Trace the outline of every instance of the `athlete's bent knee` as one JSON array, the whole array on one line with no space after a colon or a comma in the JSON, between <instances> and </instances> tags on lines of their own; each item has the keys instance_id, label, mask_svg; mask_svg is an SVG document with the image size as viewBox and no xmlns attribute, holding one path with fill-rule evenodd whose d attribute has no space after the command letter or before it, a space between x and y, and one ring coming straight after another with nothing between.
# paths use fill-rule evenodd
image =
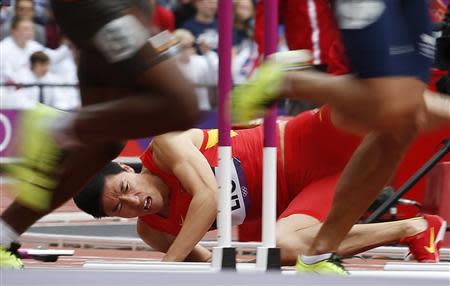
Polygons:
<instances>
[{"instance_id":1,"label":"athlete's bent knee","mask_svg":"<svg viewBox=\"0 0 450 286\"><path fill-rule=\"evenodd\" d=\"M298 240L300 239L294 239L288 235L279 235L277 234L276 240L276 244L279 249L280 247L280 255L281 261L283 265L291 265L295 264L297 256L297 255L302 254L298 251L302 252L302 249L306 250L306 248L303 243ZM296 244L294 242L295 240Z\"/></svg>"},{"instance_id":2,"label":"athlete's bent knee","mask_svg":"<svg viewBox=\"0 0 450 286\"><path fill-rule=\"evenodd\" d=\"M398 130L395 132L383 133L379 133L375 135L375 140L379 143L377 144L381 150L382 154L389 156L388 154L392 154L394 156L397 154L403 154L411 143L418 133L418 129L414 126L410 126L403 129Z\"/></svg>"},{"instance_id":3,"label":"athlete's bent knee","mask_svg":"<svg viewBox=\"0 0 450 286\"><path fill-rule=\"evenodd\" d=\"M424 83L418 79L406 77L394 77L392 78L382 78L365 80L369 95L373 99L373 115L377 120L380 128L375 128L396 131L404 129L411 130L415 128L420 128L425 114L425 104L423 96L426 87Z\"/></svg>"}]
</instances>

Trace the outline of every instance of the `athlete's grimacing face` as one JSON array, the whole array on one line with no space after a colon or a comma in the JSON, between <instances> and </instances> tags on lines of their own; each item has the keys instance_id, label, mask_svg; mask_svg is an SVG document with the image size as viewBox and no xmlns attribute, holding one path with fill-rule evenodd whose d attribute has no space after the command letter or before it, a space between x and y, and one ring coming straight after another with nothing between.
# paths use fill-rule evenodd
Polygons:
<instances>
[{"instance_id":1,"label":"athlete's grimacing face","mask_svg":"<svg viewBox=\"0 0 450 286\"><path fill-rule=\"evenodd\" d=\"M163 199L161 193L150 183L146 179L145 175L136 173L134 171L130 166L123 166L125 171L118 174L105 177L104 191L102 197L102 204L104 212L108 216L113 216L117 217L130 218L157 213L163 208Z\"/></svg>"}]
</instances>

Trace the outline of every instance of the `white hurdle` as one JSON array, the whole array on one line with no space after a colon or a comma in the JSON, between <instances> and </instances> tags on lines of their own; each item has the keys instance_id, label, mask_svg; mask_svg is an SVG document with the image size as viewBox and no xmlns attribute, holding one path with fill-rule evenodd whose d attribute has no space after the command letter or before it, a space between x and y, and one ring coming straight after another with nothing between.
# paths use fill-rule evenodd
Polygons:
<instances>
[{"instance_id":1,"label":"white hurdle","mask_svg":"<svg viewBox=\"0 0 450 286\"><path fill-rule=\"evenodd\" d=\"M219 101L218 123L219 131L218 164L219 162L217 177L219 188L219 197L217 223L218 231L218 246L213 249L213 268L219 270L236 268L235 250L231 245L231 176L232 154L230 133L231 129L229 104L231 99L229 95L232 86L231 69L232 23L233 16L232 1L223 0L219 2ZM263 184L262 246L257 248L257 269L266 270L280 269L280 252L276 245L275 237L276 221L276 199L277 195L276 176L277 158L276 117L276 106L270 110L270 115L265 118L264 125ZM265 57L277 51L277 33L278 27L277 20L278 0L265 0Z\"/></svg>"},{"instance_id":2,"label":"white hurdle","mask_svg":"<svg viewBox=\"0 0 450 286\"><path fill-rule=\"evenodd\" d=\"M450 263L407 263L393 262L389 262L384 266L384 270L389 271L431 271L446 272L449 276L450 278Z\"/></svg>"},{"instance_id":3,"label":"white hurdle","mask_svg":"<svg viewBox=\"0 0 450 286\"><path fill-rule=\"evenodd\" d=\"M219 194L217 221L218 235L218 246L213 249L212 267L216 270L235 270L236 264L235 249L231 247L232 220L231 219L231 167L232 161L231 140L230 136L231 126L229 102L230 102L230 92L232 87L231 66L232 31L233 13L232 1L226 0L220 0L219 4L219 66L218 85L219 91L218 120L219 136L218 159L218 170L217 175Z\"/></svg>"},{"instance_id":4,"label":"white hurdle","mask_svg":"<svg viewBox=\"0 0 450 286\"><path fill-rule=\"evenodd\" d=\"M271 270L280 270L281 266L280 259L280 251L276 246L276 220L277 216L276 212L277 206L277 144L276 130L277 126L276 120L277 114L277 107L273 106L264 119L264 137L263 160L263 195L262 218L262 246L257 248L257 268L264 271ZM278 19L278 1L274 0L264 0L264 54L266 58L277 51Z\"/></svg>"}]
</instances>

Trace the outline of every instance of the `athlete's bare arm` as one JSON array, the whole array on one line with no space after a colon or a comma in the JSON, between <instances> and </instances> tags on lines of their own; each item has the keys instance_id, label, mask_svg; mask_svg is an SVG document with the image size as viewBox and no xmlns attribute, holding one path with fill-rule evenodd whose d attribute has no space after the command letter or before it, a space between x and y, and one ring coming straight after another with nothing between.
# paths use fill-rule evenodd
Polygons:
<instances>
[{"instance_id":1,"label":"athlete's bare arm","mask_svg":"<svg viewBox=\"0 0 450 286\"><path fill-rule=\"evenodd\" d=\"M202 130L193 130L182 133L169 133L157 137L152 141L154 161L162 169L175 175L182 185L185 190L193 196L182 227L178 235L164 257L162 261L184 261L184 260L210 228L216 218L217 210L217 193L218 187L213 173L208 162L195 144L196 139Z\"/></svg>"},{"instance_id":2,"label":"athlete's bare arm","mask_svg":"<svg viewBox=\"0 0 450 286\"><path fill-rule=\"evenodd\" d=\"M141 239L154 250L166 253L174 241L175 237L171 235L166 234L153 228L138 220L137 225L137 232ZM189 255L186 257L185 261L192 262L207 262L211 260L212 255L210 251L204 247L199 245L196 245Z\"/></svg>"},{"instance_id":3,"label":"athlete's bare arm","mask_svg":"<svg viewBox=\"0 0 450 286\"><path fill-rule=\"evenodd\" d=\"M136 226L136 230L141 239L154 250L166 253L169 248L171 244L171 243L163 233L148 226L140 220L139 219Z\"/></svg>"}]
</instances>

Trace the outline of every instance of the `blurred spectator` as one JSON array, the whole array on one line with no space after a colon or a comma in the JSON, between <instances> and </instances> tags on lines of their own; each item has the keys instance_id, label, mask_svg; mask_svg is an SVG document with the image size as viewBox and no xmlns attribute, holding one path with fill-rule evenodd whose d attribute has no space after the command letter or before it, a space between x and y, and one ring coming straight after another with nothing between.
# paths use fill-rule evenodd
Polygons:
<instances>
[{"instance_id":1,"label":"blurred spectator","mask_svg":"<svg viewBox=\"0 0 450 286\"><path fill-rule=\"evenodd\" d=\"M218 29L216 15L218 2L215 0L194 0L194 4L196 8L196 13L194 17L182 24L182 28L189 30L194 36L197 40L197 43L202 43L207 45L213 49L217 49L218 45Z\"/></svg>"},{"instance_id":2,"label":"blurred spectator","mask_svg":"<svg viewBox=\"0 0 450 286\"><path fill-rule=\"evenodd\" d=\"M253 30L253 26L254 8L252 0L233 0L234 19L233 30L233 46L239 45L245 40L250 39Z\"/></svg>"},{"instance_id":3,"label":"blurred spectator","mask_svg":"<svg viewBox=\"0 0 450 286\"><path fill-rule=\"evenodd\" d=\"M16 0L14 7L14 16L20 18L25 18L30 19L33 23L34 36L34 40L38 42L43 45L46 45L46 37L45 30L44 26L34 21L35 13L35 3L31 0ZM1 36L2 34L2 39L7 36L11 35L11 20L2 25Z\"/></svg>"},{"instance_id":4,"label":"blurred spectator","mask_svg":"<svg viewBox=\"0 0 450 286\"><path fill-rule=\"evenodd\" d=\"M78 85L77 67L76 60L78 57L77 53L75 46L71 43L66 38L62 40L69 48L71 52L71 56L66 57L62 60L56 65L53 65L51 70L52 74L56 75L57 77L56 81L61 84ZM81 100L80 96L79 89L74 87L66 87L62 88L55 88L55 89L51 96L45 98L45 103L50 105L56 108L64 110L73 110L79 108L81 105Z\"/></svg>"},{"instance_id":5,"label":"blurred spectator","mask_svg":"<svg viewBox=\"0 0 450 286\"><path fill-rule=\"evenodd\" d=\"M233 80L234 84L242 84L248 81L251 76L258 65L259 61L259 57L258 46L254 41L250 40L245 40L240 45L233 47L233 55L232 72Z\"/></svg>"},{"instance_id":6,"label":"blurred spectator","mask_svg":"<svg viewBox=\"0 0 450 286\"><path fill-rule=\"evenodd\" d=\"M45 25L45 30L47 38L46 40L48 48L55 49L59 47L61 42L61 33L59 27L56 22L53 12L50 10L47 16L47 19Z\"/></svg>"},{"instance_id":7,"label":"blurred spectator","mask_svg":"<svg viewBox=\"0 0 450 286\"><path fill-rule=\"evenodd\" d=\"M33 0L35 5L35 20L36 22L41 24L44 25L47 23L50 11L51 11L49 0Z\"/></svg>"},{"instance_id":8,"label":"blurred spectator","mask_svg":"<svg viewBox=\"0 0 450 286\"><path fill-rule=\"evenodd\" d=\"M48 14L51 10L50 4L49 0L33 0L35 11L34 20L38 23L44 25L46 25L45 24L47 20ZM8 19L11 20L14 15L14 9L12 8L3 7L6 13L11 14ZM17 0L10 0L10 6L14 7ZM2 15L3 17L3 12Z\"/></svg>"},{"instance_id":9,"label":"blurred spectator","mask_svg":"<svg viewBox=\"0 0 450 286\"><path fill-rule=\"evenodd\" d=\"M195 40L194 36L190 31L183 29L178 29L175 31L175 35L180 44L181 51L177 57L177 63L182 71L191 81L197 85L203 85L203 87L196 88L199 104L199 108L202 110L207 110L211 109L211 106L209 98L209 90L206 86L217 86L218 58L217 54L206 45L200 45L200 49L202 50L202 55L197 55L194 48Z\"/></svg>"},{"instance_id":10,"label":"blurred spectator","mask_svg":"<svg viewBox=\"0 0 450 286\"><path fill-rule=\"evenodd\" d=\"M2 25L2 27L0 30L0 38L3 38L4 36L2 31L3 29L3 24L11 20L13 16L13 12L9 7L5 6L0 6L0 25Z\"/></svg>"},{"instance_id":11,"label":"blurred spectator","mask_svg":"<svg viewBox=\"0 0 450 286\"><path fill-rule=\"evenodd\" d=\"M253 28L254 6L251 0L234 0L233 3L234 18L233 29L233 63L232 68L233 82L236 84L241 84L246 82L252 74L258 63L258 59L259 57L257 45L253 38Z\"/></svg>"},{"instance_id":12,"label":"blurred spectator","mask_svg":"<svg viewBox=\"0 0 450 286\"><path fill-rule=\"evenodd\" d=\"M80 107L80 101L78 92L73 93L74 87L39 87L38 85L52 85L73 83L76 84L76 82L66 82L67 75L54 73L50 73L50 59L43 51L39 51L32 54L30 58L30 69L24 69L13 76L12 81L20 87L16 90L8 89L3 102L3 107L10 108L17 108L21 109L34 107L39 102L64 110L71 110ZM22 87L18 84L25 85L37 85L33 87Z\"/></svg>"},{"instance_id":13,"label":"blurred spectator","mask_svg":"<svg viewBox=\"0 0 450 286\"><path fill-rule=\"evenodd\" d=\"M30 69L24 69L15 74L11 79L14 83L27 84L37 84L51 81L48 74L50 66L50 59L44 52L34 52L30 58ZM3 107L10 108L20 109L33 108L40 100L40 91L39 87L18 87L17 90L9 89L3 100Z\"/></svg>"},{"instance_id":14,"label":"blurred spectator","mask_svg":"<svg viewBox=\"0 0 450 286\"><path fill-rule=\"evenodd\" d=\"M284 20L286 41L290 50L308 49L312 51L313 55L313 65L320 66L326 66L330 64L329 53L330 48L335 41L340 41L340 34L329 0L313 0L307 1L289 0L279 1L279 9L280 17ZM261 52L263 51L264 25L264 1L259 0L256 9L256 18L255 37ZM346 57L342 53L341 57ZM321 68L326 70L326 67Z\"/></svg>"},{"instance_id":15,"label":"blurred spectator","mask_svg":"<svg viewBox=\"0 0 450 286\"><path fill-rule=\"evenodd\" d=\"M159 4L169 9L171 9L177 5L180 0L157 0Z\"/></svg>"},{"instance_id":16,"label":"blurred spectator","mask_svg":"<svg viewBox=\"0 0 450 286\"><path fill-rule=\"evenodd\" d=\"M180 28L184 23L185 22L195 16L196 10L196 9L193 3L194 0L179 0L177 4L173 6L172 11L174 12L175 18L175 24L176 28Z\"/></svg>"},{"instance_id":17,"label":"blurred spectator","mask_svg":"<svg viewBox=\"0 0 450 286\"><path fill-rule=\"evenodd\" d=\"M311 51L313 56L312 64L320 71L326 71L330 73L341 73L350 70L341 64L346 59L340 38L340 33L337 26L332 8L329 0L310 0L306 1L292 0L279 1L279 10L280 18L284 20L286 41L290 50L294 50L307 49ZM259 0L256 7L256 12L255 37L261 53L264 49L264 1ZM286 114L293 115L316 106L312 103L305 100L299 101L289 100L286 105Z\"/></svg>"},{"instance_id":18,"label":"blurred spectator","mask_svg":"<svg viewBox=\"0 0 450 286\"><path fill-rule=\"evenodd\" d=\"M0 62L0 82L5 82L10 80L12 76L24 69L30 69L29 59L32 54L37 51L44 51L50 58L53 65L57 64L67 57L72 56L70 51L66 45L61 45L58 49L54 50L48 49L37 42L33 40L33 24L30 19L24 18L20 18L14 17L11 26L11 35L0 42L0 58L2 59Z\"/></svg>"},{"instance_id":19,"label":"blurred spectator","mask_svg":"<svg viewBox=\"0 0 450 286\"><path fill-rule=\"evenodd\" d=\"M167 30L171 31L171 32L175 30L175 18L173 12L170 10L161 5L157 0L149 0L150 3L153 7L153 16L151 20L151 34L154 35L159 33L162 31Z\"/></svg>"},{"instance_id":20,"label":"blurred spectator","mask_svg":"<svg viewBox=\"0 0 450 286\"><path fill-rule=\"evenodd\" d=\"M445 16L445 14L447 10L446 4L441 0L430 0L429 6L430 8L430 13L431 17L434 22L439 22L443 20Z\"/></svg>"},{"instance_id":21,"label":"blurred spectator","mask_svg":"<svg viewBox=\"0 0 450 286\"><path fill-rule=\"evenodd\" d=\"M14 17L11 23L11 36L7 37L2 41L0 43L0 51L2 60L0 64L1 68L0 73L2 75L0 78L4 80L7 77L18 72L21 69L28 67L28 60L30 55L34 52L43 48L40 44L33 40L34 36L33 23L29 19Z\"/></svg>"}]
</instances>

